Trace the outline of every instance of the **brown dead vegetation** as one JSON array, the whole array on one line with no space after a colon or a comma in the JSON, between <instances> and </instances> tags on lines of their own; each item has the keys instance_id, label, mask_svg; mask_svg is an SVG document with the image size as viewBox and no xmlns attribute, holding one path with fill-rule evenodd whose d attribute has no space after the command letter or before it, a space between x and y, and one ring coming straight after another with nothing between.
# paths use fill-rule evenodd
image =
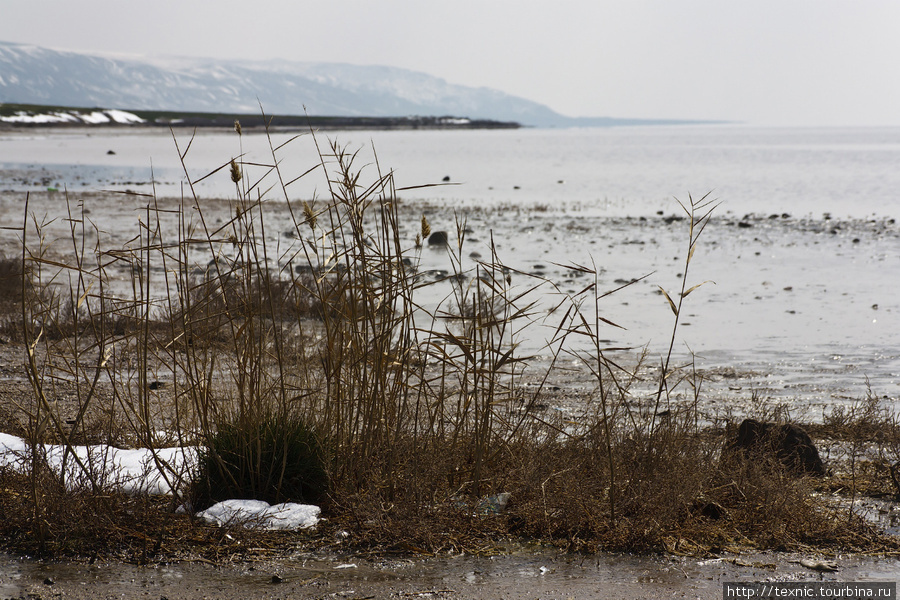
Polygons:
<instances>
[{"instance_id":1,"label":"brown dead vegetation","mask_svg":"<svg viewBox=\"0 0 900 600\"><path fill-rule=\"evenodd\" d=\"M189 552L213 558L229 553L302 546L359 551L430 553L495 551L516 540L535 541L573 551L617 550L702 555L747 549L897 551L898 542L830 499L832 495L900 494L892 475L900 447L896 418L870 396L856 412L838 412L811 433L847 444L846 460L830 464L832 473L821 481L794 476L773 460L722 461L727 432L702 422L696 406L702 383L691 369L674 365L671 350L684 301L701 286L688 284L690 262L714 206L705 198L684 204L688 246L680 291L661 290L674 315L672 343L654 371L637 350L606 347L604 330L618 326L604 318L599 300L618 290L601 290L596 266L571 265L593 282L576 295L564 294L551 315L557 325L550 347L554 358L547 373L525 376L530 357L518 354L516 339L537 318L532 298L549 284L538 278L516 288L497 253L464 269L465 222L461 220L448 251L461 281L445 304L430 312L417 304L416 254L430 227L424 218L417 241L400 239L394 177L380 173L364 184L353 155L332 144L306 174L327 174L328 200L294 206L294 246L270 257L261 191L245 170L252 165L279 179L284 200L291 206L275 149L269 166L226 161L238 191L231 220L211 228L196 197L187 196L180 207L178 231L163 231L151 197L135 243L126 248L87 247L84 216L72 215L74 258L66 263L46 258L38 224L22 228L22 258L0 261L0 277L19 283L0 288L0 322L22 356L29 383L29 396L2 403L7 431L21 436L36 448L47 441L67 445L98 442L147 447L163 444L200 444L211 452L211 465L226 456L243 473L254 472L253 458L236 450L265 444L263 423L295 421L307 425L320 449L306 457L327 475L327 493L321 500L328 518L315 533L272 534L202 526L172 509L193 497L210 472L190 473L174 498L127 497L89 481L78 487L49 471L36 452L23 473L0 467L1 534L9 551L121 556L137 561ZM542 412L547 387L564 357L591 373L595 385L581 415ZM125 262L133 278L113 293L108 268ZM636 403L632 383L656 376L653 396ZM677 386L691 388L696 401L677 404L670 399ZM37 292L48 279L68 281L63 293ZM289 495L274 476L272 498ZM234 433L222 447L221 431Z\"/></svg>"}]
</instances>

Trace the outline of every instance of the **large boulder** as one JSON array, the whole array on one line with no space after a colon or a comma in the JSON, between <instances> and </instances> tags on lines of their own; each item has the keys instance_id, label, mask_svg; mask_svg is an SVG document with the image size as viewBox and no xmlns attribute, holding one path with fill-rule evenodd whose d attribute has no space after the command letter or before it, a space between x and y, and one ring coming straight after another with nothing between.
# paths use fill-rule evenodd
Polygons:
<instances>
[{"instance_id":1,"label":"large boulder","mask_svg":"<svg viewBox=\"0 0 900 600\"><path fill-rule=\"evenodd\" d=\"M726 454L730 456L740 456L746 458L768 454L774 455L783 466L793 473L802 475L825 476L825 469L817 449L807 432L797 425L789 424L764 423L753 419L746 419L740 424L736 437L726 446Z\"/></svg>"}]
</instances>

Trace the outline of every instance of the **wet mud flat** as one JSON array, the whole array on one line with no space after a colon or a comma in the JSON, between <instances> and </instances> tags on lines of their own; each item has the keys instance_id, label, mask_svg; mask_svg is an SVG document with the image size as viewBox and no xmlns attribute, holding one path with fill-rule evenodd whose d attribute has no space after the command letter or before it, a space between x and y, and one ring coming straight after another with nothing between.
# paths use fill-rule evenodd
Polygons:
<instances>
[{"instance_id":1,"label":"wet mud flat","mask_svg":"<svg viewBox=\"0 0 900 600\"><path fill-rule=\"evenodd\" d=\"M900 395L900 299L895 292L900 261L900 226L893 218L841 219L827 215L737 215L720 206L703 233L684 280L689 225L677 201L659 215L609 216L597 207L499 206L453 206L426 200L401 200L401 236L416 272L418 301L430 310L452 311L456 292L473 285L478 271L500 262L515 293L527 292L520 302L536 302L533 323L514 334L520 355L532 356L532 372L538 376L553 353L548 346L559 320L550 310L566 296L573 297L595 282L600 293L618 290L598 302L601 315L618 326L599 331L603 343L658 357L667 351L675 322L662 290L674 298L683 288L701 284L686 300L675 334L674 357L703 376L702 410L707 413L744 413L762 402L792 408L795 418L818 421L832 406L851 403L865 396L867 388L890 401ZM40 192L29 196L29 221L41 222L47 255L68 261L73 251L70 210L86 243L117 249L136 245L141 233L140 222L160 217L162 232L176 230L178 210L196 218L193 201L104 192ZM309 267L297 261L298 227L283 200L263 203L270 265L284 273ZM21 252L21 234L12 229L23 225L25 193L0 193L0 227L0 254L17 257ZM199 204L212 230L229 220L234 201L202 199ZM561 395L580 396L590 391L590 380L573 371L555 382ZM433 231L446 231L448 244L413 246L423 215ZM132 275L125 263L110 269L110 283L129 281ZM28 245L38 244L32 226ZM581 266L596 270L597 278L585 273ZM150 273L164 274L159 264Z\"/></svg>"},{"instance_id":2,"label":"wet mud flat","mask_svg":"<svg viewBox=\"0 0 900 600\"><path fill-rule=\"evenodd\" d=\"M791 554L760 553L701 560L674 556L572 555L546 551L518 551L503 555L486 557L466 556L424 558L380 558L296 556L282 559L222 563L188 562L139 566L118 563L46 562L0 556L0 598L166 598L170 600L261 598L372 598L434 598L451 600L500 598L591 599L721 598L724 582L857 582L896 581L900 575L900 562L893 558L877 558L847 555L824 560ZM836 570L818 572L816 565Z\"/></svg>"},{"instance_id":3,"label":"wet mud flat","mask_svg":"<svg viewBox=\"0 0 900 600\"><path fill-rule=\"evenodd\" d=\"M852 402L865 394L866 379L890 401L897 398L897 306L891 274L900 254L898 228L894 221L775 215L723 215L712 221L689 274L692 284L710 280L693 295L676 334L693 352L679 354L681 361L693 360L705 377L700 409L713 418L751 412L764 402L786 405L795 419L814 420L836 403ZM455 556L397 560L299 555L277 559L219 564L192 561L141 567L124 564L53 563L8 558L0 569L0 597L140 597L193 598L238 597L361 598L398 597L492 598L496 597L591 598L721 597L721 583L734 580L802 580L822 578L845 581L897 579L896 559L837 555L837 571L823 574L800 565L800 556L775 554L727 556L705 560L666 557L590 556L515 551L498 557ZM548 306L555 295L576 293L587 285L583 272L566 265L597 264L597 285L604 289L623 288L602 304L605 316L628 329L610 329L608 343L660 351L668 342L673 318L659 289L678 290L684 275L685 223L678 213L613 218L584 209L550 210L543 207L467 209L461 229L466 239L460 254L465 269L490 259L494 247L516 285L545 285ZM140 232L135 222L146 214L147 198L118 194L91 194L72 198L100 232L87 233L90 239L114 246L126 244ZM455 277L446 246L424 246L417 254L416 269L432 307L450 301L454 285L466 285L474 276ZM63 194L33 194L29 210L45 221L51 252L65 259L71 233ZM553 381L543 409L578 412L590 400L593 382L573 365ZM459 237L453 207L411 202L404 204L407 225L401 234L411 243L424 213L435 230L446 230L451 241ZM294 269L284 249L295 242L295 232L285 207L272 201L268 239L279 268ZM23 196L0 194L0 224L12 227L22 223ZM522 338L522 348L535 354L534 369L539 372L547 362L540 332ZM28 393L14 353L2 360L4 378ZM213 222L226 220L233 207L226 201L203 201ZM0 250L10 255L20 251L15 231L4 230ZM637 387L635 402L647 402L653 390ZM680 391L672 401L692 401ZM160 205L169 210L178 202L167 200Z\"/></svg>"}]
</instances>

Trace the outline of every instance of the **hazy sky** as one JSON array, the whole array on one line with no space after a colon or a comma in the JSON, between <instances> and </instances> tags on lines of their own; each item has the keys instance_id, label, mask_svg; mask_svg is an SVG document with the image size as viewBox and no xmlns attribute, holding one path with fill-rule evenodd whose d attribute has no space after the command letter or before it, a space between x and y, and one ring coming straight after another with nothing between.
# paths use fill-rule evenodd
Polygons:
<instances>
[{"instance_id":1,"label":"hazy sky","mask_svg":"<svg viewBox=\"0 0 900 600\"><path fill-rule=\"evenodd\" d=\"M776 125L900 125L900 0L615 0L447 0L440 2L417 0L217 0L0 0L0 40L82 51L141 55L154 54L259 59L273 58L389 65L422 71L457 84L489 87L540 102L565 115L733 120Z\"/></svg>"}]
</instances>

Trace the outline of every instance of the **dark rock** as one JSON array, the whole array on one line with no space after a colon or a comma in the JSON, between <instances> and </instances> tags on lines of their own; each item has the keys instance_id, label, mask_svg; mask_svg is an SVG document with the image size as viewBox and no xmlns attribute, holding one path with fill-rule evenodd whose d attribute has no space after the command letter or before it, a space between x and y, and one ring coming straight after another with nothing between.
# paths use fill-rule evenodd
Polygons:
<instances>
[{"instance_id":1,"label":"dark rock","mask_svg":"<svg viewBox=\"0 0 900 600\"><path fill-rule=\"evenodd\" d=\"M691 510L692 514L704 517L710 520L717 521L723 519L729 518L728 511L717 502L699 498L692 503Z\"/></svg>"},{"instance_id":2,"label":"dark rock","mask_svg":"<svg viewBox=\"0 0 900 600\"><path fill-rule=\"evenodd\" d=\"M795 424L783 424L765 423L746 418L739 426L736 438L726 447L726 455L748 458L754 455L773 454L786 469L798 474L825 476L825 469L815 445L805 430Z\"/></svg>"},{"instance_id":3,"label":"dark rock","mask_svg":"<svg viewBox=\"0 0 900 600\"><path fill-rule=\"evenodd\" d=\"M451 181L451 177L448 175L446 176L444 176L442 180L444 182L449 182Z\"/></svg>"},{"instance_id":4,"label":"dark rock","mask_svg":"<svg viewBox=\"0 0 900 600\"><path fill-rule=\"evenodd\" d=\"M447 231L434 231L428 238L427 242L429 246L444 246L448 245L449 237Z\"/></svg>"}]
</instances>

